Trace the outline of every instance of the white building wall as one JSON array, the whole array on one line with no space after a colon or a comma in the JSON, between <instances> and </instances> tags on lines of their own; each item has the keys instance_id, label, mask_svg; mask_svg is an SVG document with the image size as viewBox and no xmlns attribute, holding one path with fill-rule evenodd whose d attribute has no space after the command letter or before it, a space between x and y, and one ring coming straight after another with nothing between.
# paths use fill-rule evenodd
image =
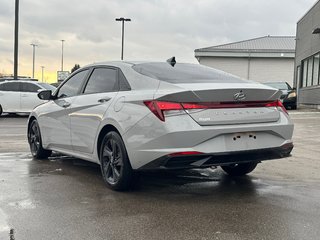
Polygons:
<instances>
[{"instance_id":1,"label":"white building wall","mask_svg":"<svg viewBox=\"0 0 320 240\"><path fill-rule=\"evenodd\" d=\"M292 87L293 85L294 71L294 59L286 58L283 59L279 58L270 59L264 58L256 58L251 60L250 69L250 74L249 79L261 82L266 82L271 81L275 82L280 81L284 81L288 82Z\"/></svg>"},{"instance_id":2,"label":"white building wall","mask_svg":"<svg viewBox=\"0 0 320 240\"><path fill-rule=\"evenodd\" d=\"M199 59L199 63L203 65L218 69L227 72L245 79L247 79L248 73L248 60L245 58L234 58L214 57L200 57Z\"/></svg>"},{"instance_id":3,"label":"white building wall","mask_svg":"<svg viewBox=\"0 0 320 240\"><path fill-rule=\"evenodd\" d=\"M199 57L199 63L201 64L221 70L235 75L245 79L248 79L260 82L279 81L286 81L292 86L293 82L294 68L294 58L250 58L252 59L245 58L205 57Z\"/></svg>"}]
</instances>

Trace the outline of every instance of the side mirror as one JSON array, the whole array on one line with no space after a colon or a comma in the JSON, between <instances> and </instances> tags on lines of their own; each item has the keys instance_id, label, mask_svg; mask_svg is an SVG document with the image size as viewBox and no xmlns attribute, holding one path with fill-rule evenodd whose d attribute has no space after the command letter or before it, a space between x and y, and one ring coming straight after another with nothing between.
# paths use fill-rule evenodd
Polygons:
<instances>
[{"instance_id":1,"label":"side mirror","mask_svg":"<svg viewBox=\"0 0 320 240\"><path fill-rule=\"evenodd\" d=\"M39 99L44 100L48 100L52 99L52 91L50 90L44 90L42 91L37 94Z\"/></svg>"}]
</instances>

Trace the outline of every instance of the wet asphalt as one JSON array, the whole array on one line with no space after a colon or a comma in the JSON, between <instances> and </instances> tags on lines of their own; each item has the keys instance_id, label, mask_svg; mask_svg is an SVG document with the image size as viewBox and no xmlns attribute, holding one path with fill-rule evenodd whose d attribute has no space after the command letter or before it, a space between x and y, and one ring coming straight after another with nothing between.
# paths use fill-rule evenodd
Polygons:
<instances>
[{"instance_id":1,"label":"wet asphalt","mask_svg":"<svg viewBox=\"0 0 320 240\"><path fill-rule=\"evenodd\" d=\"M26 140L26 128L27 118L23 116L0 116L0 240L75 239L237 239L319 239L320 233L320 112L314 111L298 110L290 113L295 123L294 143L295 147L291 158L264 162L252 173L245 177L231 178L224 174L219 168L165 173L148 173L141 176L134 189L129 192L114 192L105 187L101 176L99 166L77 159L56 155L46 161L32 160Z\"/></svg>"}]
</instances>

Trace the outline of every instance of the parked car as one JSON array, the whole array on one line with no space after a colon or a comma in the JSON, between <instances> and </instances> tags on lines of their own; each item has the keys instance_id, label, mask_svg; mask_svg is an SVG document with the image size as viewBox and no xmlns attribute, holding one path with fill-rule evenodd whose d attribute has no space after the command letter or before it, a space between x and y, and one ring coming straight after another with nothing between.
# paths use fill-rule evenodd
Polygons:
<instances>
[{"instance_id":1,"label":"parked car","mask_svg":"<svg viewBox=\"0 0 320 240\"><path fill-rule=\"evenodd\" d=\"M51 83L51 85L57 88L60 84L62 82L54 82L56 83Z\"/></svg>"},{"instance_id":2,"label":"parked car","mask_svg":"<svg viewBox=\"0 0 320 240\"><path fill-rule=\"evenodd\" d=\"M49 101L35 108L29 116L28 127L28 139L33 157L38 159L47 158L54 151L73 156L100 164L104 181L111 189L122 190L129 188L133 182L133 177L139 170L205 168L211 166L221 166L224 171L231 175L243 175L253 171L260 161L289 156L293 146L292 140L293 124L279 98L282 91L257 83L244 80L218 70L199 65L161 62L108 62L86 66L76 71L61 84L53 94L50 90L39 92L39 98Z\"/></svg>"},{"instance_id":3,"label":"parked car","mask_svg":"<svg viewBox=\"0 0 320 240\"><path fill-rule=\"evenodd\" d=\"M280 90L282 91L282 96L281 94L280 99L283 103L283 104L286 108L287 109L297 109L297 98L296 89L292 88L287 82L266 82L264 84Z\"/></svg>"},{"instance_id":4,"label":"parked car","mask_svg":"<svg viewBox=\"0 0 320 240\"><path fill-rule=\"evenodd\" d=\"M26 81L39 81L36 79L27 77L23 77L19 76L18 79L16 79L12 76L8 76L4 77L0 77L0 82L7 81L23 80Z\"/></svg>"},{"instance_id":5,"label":"parked car","mask_svg":"<svg viewBox=\"0 0 320 240\"><path fill-rule=\"evenodd\" d=\"M54 91L56 88L48 84L35 81L23 80L12 80L0 82L0 115L3 113L27 113L31 112L33 108L42 103L46 101L40 100L37 95L40 90L49 90Z\"/></svg>"}]
</instances>

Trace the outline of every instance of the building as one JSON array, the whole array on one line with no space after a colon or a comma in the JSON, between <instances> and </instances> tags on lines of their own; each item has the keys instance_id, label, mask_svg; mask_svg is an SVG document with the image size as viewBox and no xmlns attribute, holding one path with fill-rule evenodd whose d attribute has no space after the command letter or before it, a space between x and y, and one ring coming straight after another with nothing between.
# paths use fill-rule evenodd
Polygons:
<instances>
[{"instance_id":1,"label":"building","mask_svg":"<svg viewBox=\"0 0 320 240\"><path fill-rule=\"evenodd\" d=\"M286 81L291 85L293 84L294 72L295 42L295 37L291 36L266 36L262 37L221 45L198 49L195 50L195 56L200 64L208 66L228 72L246 79L262 82L276 81Z\"/></svg>"},{"instance_id":2,"label":"building","mask_svg":"<svg viewBox=\"0 0 320 240\"><path fill-rule=\"evenodd\" d=\"M295 74L295 81L294 85L298 90L298 105L306 105L311 107L315 107L320 109L320 75L319 77L320 65L319 61L320 55L320 1L317 1L313 7L297 22L296 45Z\"/></svg>"}]
</instances>

